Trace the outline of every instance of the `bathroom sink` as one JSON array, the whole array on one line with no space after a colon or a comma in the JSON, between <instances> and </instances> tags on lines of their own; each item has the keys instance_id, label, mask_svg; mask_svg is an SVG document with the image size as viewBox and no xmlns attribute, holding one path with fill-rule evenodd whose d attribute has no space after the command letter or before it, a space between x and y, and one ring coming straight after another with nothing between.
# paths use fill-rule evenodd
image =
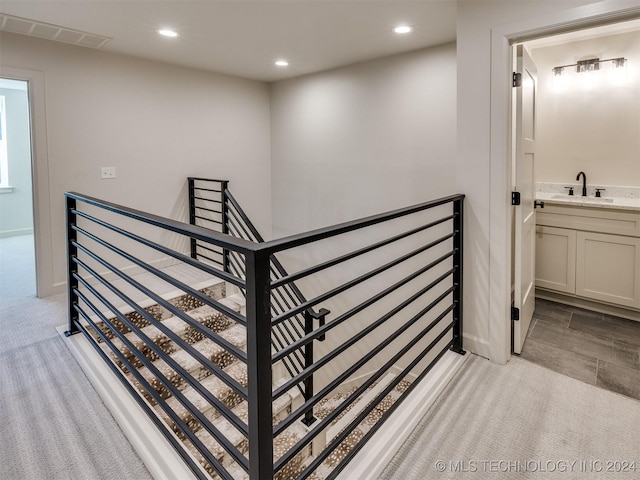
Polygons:
<instances>
[{"instance_id":1,"label":"bathroom sink","mask_svg":"<svg viewBox=\"0 0 640 480\"><path fill-rule=\"evenodd\" d=\"M571 201L582 203L602 203L604 204L609 203L613 203L613 198L592 197L588 197L561 195L553 195L551 198L553 199Z\"/></svg>"}]
</instances>

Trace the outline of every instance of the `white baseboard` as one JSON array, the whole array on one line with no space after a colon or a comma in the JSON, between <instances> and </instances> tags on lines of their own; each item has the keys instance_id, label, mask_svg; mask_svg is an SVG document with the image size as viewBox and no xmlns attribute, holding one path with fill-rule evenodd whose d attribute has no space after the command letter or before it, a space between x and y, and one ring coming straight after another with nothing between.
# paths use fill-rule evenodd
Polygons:
<instances>
[{"instance_id":1,"label":"white baseboard","mask_svg":"<svg viewBox=\"0 0 640 480\"><path fill-rule=\"evenodd\" d=\"M32 235L34 232L33 228L27 228L25 229L18 229L12 230L0 231L0 238L7 238L11 237L28 235Z\"/></svg>"},{"instance_id":2,"label":"white baseboard","mask_svg":"<svg viewBox=\"0 0 640 480\"><path fill-rule=\"evenodd\" d=\"M172 446L130 394L111 370L82 334L78 334L68 337L63 334L67 327L59 326L57 330L87 377L90 381L117 422L125 435L155 480L195 480L196 477Z\"/></svg>"},{"instance_id":3,"label":"white baseboard","mask_svg":"<svg viewBox=\"0 0 640 480\"><path fill-rule=\"evenodd\" d=\"M489 342L485 339L471 335L467 333L463 333L463 346L464 350L470 352L488 359L490 358L490 346Z\"/></svg>"},{"instance_id":4,"label":"white baseboard","mask_svg":"<svg viewBox=\"0 0 640 480\"><path fill-rule=\"evenodd\" d=\"M467 358L469 355L463 356L448 350L433 368L427 377L422 380L384 424L372 437L338 476L338 480L349 480L357 478L359 480L376 480L416 426L416 419L422 418Z\"/></svg>"}]
</instances>

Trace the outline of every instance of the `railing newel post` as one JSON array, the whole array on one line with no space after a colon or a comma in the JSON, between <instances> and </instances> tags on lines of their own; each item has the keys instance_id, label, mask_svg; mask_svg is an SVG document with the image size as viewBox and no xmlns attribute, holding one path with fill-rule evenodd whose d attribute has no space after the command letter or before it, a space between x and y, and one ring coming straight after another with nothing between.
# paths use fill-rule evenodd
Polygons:
<instances>
[{"instance_id":1,"label":"railing newel post","mask_svg":"<svg viewBox=\"0 0 640 480\"><path fill-rule=\"evenodd\" d=\"M313 365L314 359L314 341L311 341L304 346L304 351L305 369ZM305 402L312 398L314 394L314 382L313 375L309 375L304 380L304 398ZM313 316L310 310L306 310L304 313L305 327L305 336L313 332ZM314 415L313 407L307 410L302 421L307 426L309 426L317 420Z\"/></svg>"},{"instance_id":2,"label":"railing newel post","mask_svg":"<svg viewBox=\"0 0 640 480\"><path fill-rule=\"evenodd\" d=\"M229 234L229 226L228 203L227 199L228 191L228 184L229 182L225 180L220 182L221 184L221 215L222 233ZM223 265L223 269L226 273L230 273L229 262L229 255L230 253L228 249L223 249L222 261Z\"/></svg>"},{"instance_id":3,"label":"railing newel post","mask_svg":"<svg viewBox=\"0 0 640 480\"><path fill-rule=\"evenodd\" d=\"M249 475L251 480L269 480L273 477L272 387L271 336L270 294L270 253L257 250L246 253L246 297L247 349L248 401L249 455Z\"/></svg>"},{"instance_id":4,"label":"railing newel post","mask_svg":"<svg viewBox=\"0 0 640 480\"><path fill-rule=\"evenodd\" d=\"M189 223L192 225L196 225L195 208L195 178L189 176L188 181L189 210ZM190 255L192 259L197 259L197 248L196 239L192 237L190 240Z\"/></svg>"},{"instance_id":5,"label":"railing newel post","mask_svg":"<svg viewBox=\"0 0 640 480\"><path fill-rule=\"evenodd\" d=\"M74 244L77 240L77 231L73 228L76 224L78 218L74 212L76 208L76 199L66 195L66 202L67 250L67 281L68 303L68 329L64 335L69 336L80 332L76 324L79 320L79 315L74 306L78 304L78 297L76 291L78 288L78 281L76 277L78 270L77 264L73 260L77 255L77 248Z\"/></svg>"},{"instance_id":6,"label":"railing newel post","mask_svg":"<svg viewBox=\"0 0 640 480\"><path fill-rule=\"evenodd\" d=\"M454 320L453 333L453 343L450 350L463 355L467 352L463 348L463 239L464 217L464 198L460 198L453 201L453 208L454 212L453 227L454 234L453 241L454 252L453 259L453 264L455 268L453 276L453 283L455 288L453 292L453 301L454 305L453 316Z\"/></svg>"}]
</instances>

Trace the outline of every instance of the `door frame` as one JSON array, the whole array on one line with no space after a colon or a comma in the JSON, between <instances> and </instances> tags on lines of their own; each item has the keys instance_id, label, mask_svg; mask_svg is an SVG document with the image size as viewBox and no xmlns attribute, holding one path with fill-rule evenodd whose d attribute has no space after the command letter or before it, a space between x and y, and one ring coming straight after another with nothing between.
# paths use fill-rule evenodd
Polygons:
<instances>
[{"instance_id":1,"label":"door frame","mask_svg":"<svg viewBox=\"0 0 640 480\"><path fill-rule=\"evenodd\" d=\"M46 125L44 76L43 72L6 66L0 66L0 77L28 82L28 93L31 136L31 154L34 240L36 276L36 296L46 297L64 290L54 287L51 217L51 202L49 184L49 170Z\"/></svg>"},{"instance_id":2,"label":"door frame","mask_svg":"<svg viewBox=\"0 0 640 480\"><path fill-rule=\"evenodd\" d=\"M505 363L511 358L511 275L512 253L511 231L512 227L510 195L512 173L512 87L510 82L513 69L513 44L527 40L638 18L640 14L640 1L610 0L578 7L555 13L495 27L491 35L491 89L490 146L491 150L490 167L490 230L489 243L490 247L489 282L490 288L489 305L490 359L498 363Z\"/></svg>"}]
</instances>

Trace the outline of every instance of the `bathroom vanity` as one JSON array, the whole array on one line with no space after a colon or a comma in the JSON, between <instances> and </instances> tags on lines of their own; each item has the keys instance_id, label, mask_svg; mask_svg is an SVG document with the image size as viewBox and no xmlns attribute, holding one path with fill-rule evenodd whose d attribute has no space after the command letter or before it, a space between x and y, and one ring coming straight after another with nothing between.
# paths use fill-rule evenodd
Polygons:
<instances>
[{"instance_id":1,"label":"bathroom vanity","mask_svg":"<svg viewBox=\"0 0 640 480\"><path fill-rule=\"evenodd\" d=\"M537 199L545 202L545 208L537 210L536 245L536 278L537 296L580 306L584 306L633 319L640 320L640 200L631 198L596 198L537 192Z\"/></svg>"}]
</instances>

